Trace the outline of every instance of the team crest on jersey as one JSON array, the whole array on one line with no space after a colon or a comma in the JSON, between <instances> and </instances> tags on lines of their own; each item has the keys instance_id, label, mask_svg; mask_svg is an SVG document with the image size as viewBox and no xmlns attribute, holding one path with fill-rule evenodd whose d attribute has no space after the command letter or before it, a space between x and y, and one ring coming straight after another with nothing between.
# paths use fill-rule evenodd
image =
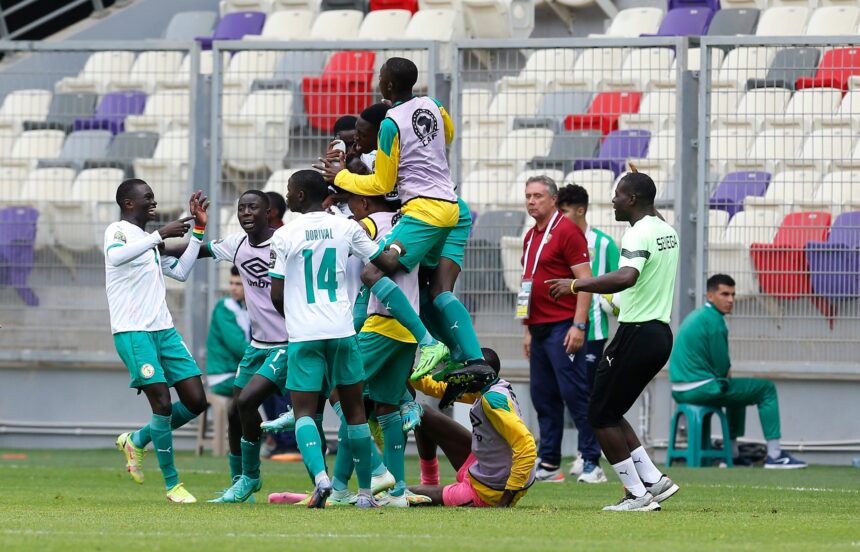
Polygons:
<instances>
[{"instance_id":1,"label":"team crest on jersey","mask_svg":"<svg viewBox=\"0 0 860 552\"><path fill-rule=\"evenodd\" d=\"M429 144L434 139L438 133L438 122L432 112L422 108L415 111L412 117L412 123L413 129L420 142L425 146Z\"/></svg>"},{"instance_id":2,"label":"team crest on jersey","mask_svg":"<svg viewBox=\"0 0 860 552\"><path fill-rule=\"evenodd\" d=\"M114 240L119 241L123 243L127 243L127 239L125 235L122 231L116 231L114 235Z\"/></svg>"},{"instance_id":3,"label":"team crest on jersey","mask_svg":"<svg viewBox=\"0 0 860 552\"><path fill-rule=\"evenodd\" d=\"M277 257L277 255L274 249L270 249L270 256L269 269L272 270L275 268L276 261Z\"/></svg>"},{"instance_id":4,"label":"team crest on jersey","mask_svg":"<svg viewBox=\"0 0 860 552\"><path fill-rule=\"evenodd\" d=\"M140 372L141 376L145 379L150 379L154 375L155 371L153 365L147 363L140 368Z\"/></svg>"}]
</instances>

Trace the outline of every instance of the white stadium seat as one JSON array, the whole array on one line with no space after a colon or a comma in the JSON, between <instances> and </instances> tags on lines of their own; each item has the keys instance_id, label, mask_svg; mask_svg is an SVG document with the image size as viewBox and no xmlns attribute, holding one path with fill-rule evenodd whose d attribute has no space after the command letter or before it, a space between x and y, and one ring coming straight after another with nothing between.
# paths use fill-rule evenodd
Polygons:
<instances>
[{"instance_id":1,"label":"white stadium seat","mask_svg":"<svg viewBox=\"0 0 860 552\"><path fill-rule=\"evenodd\" d=\"M102 247L104 227L115 219L117 208L115 202L110 199L115 195L117 183L124 179L123 169L109 168L97 168L82 171L73 182L67 197L50 205L50 215L53 238L56 246L73 251L83 251Z\"/></svg>"},{"instance_id":2,"label":"white stadium seat","mask_svg":"<svg viewBox=\"0 0 860 552\"><path fill-rule=\"evenodd\" d=\"M671 173L675 162L676 140L675 129L670 129L659 132L653 135L650 140L647 153L645 158L635 160L636 166L649 174L654 171L661 171L665 173Z\"/></svg>"},{"instance_id":3,"label":"white stadium seat","mask_svg":"<svg viewBox=\"0 0 860 552\"><path fill-rule=\"evenodd\" d=\"M270 0L220 0L219 5L219 11L222 16L228 13L254 11L268 13L272 8Z\"/></svg>"},{"instance_id":4,"label":"white stadium seat","mask_svg":"<svg viewBox=\"0 0 860 552\"><path fill-rule=\"evenodd\" d=\"M488 39L521 38L528 38L534 28L534 2L530 0L461 0L461 5L466 21L466 25L472 37Z\"/></svg>"},{"instance_id":5,"label":"white stadium seat","mask_svg":"<svg viewBox=\"0 0 860 552\"><path fill-rule=\"evenodd\" d=\"M358 37L359 40L379 40L402 39L411 18L411 14L408 10L396 9L382 10L369 12L365 17L360 27Z\"/></svg>"},{"instance_id":6,"label":"white stadium seat","mask_svg":"<svg viewBox=\"0 0 860 552\"><path fill-rule=\"evenodd\" d=\"M606 32L602 34L593 34L589 36L596 37L604 36L609 37L638 37L642 34L656 34L664 16L663 10L655 7L635 7L621 10L616 14Z\"/></svg>"},{"instance_id":7,"label":"white stadium seat","mask_svg":"<svg viewBox=\"0 0 860 552\"><path fill-rule=\"evenodd\" d=\"M732 50L727 54L712 81L712 87L738 88L743 89L748 79L763 79L766 75L768 69L775 54L775 49L766 47L739 47Z\"/></svg>"},{"instance_id":8,"label":"white stadium seat","mask_svg":"<svg viewBox=\"0 0 860 552\"><path fill-rule=\"evenodd\" d=\"M573 68L577 55L577 51L569 48L558 48L554 49L543 49L535 50L529 57L524 67L517 76L503 76L497 84L500 91L512 88L542 91L551 87L557 80L565 75Z\"/></svg>"},{"instance_id":9,"label":"white stadium seat","mask_svg":"<svg viewBox=\"0 0 860 552\"><path fill-rule=\"evenodd\" d=\"M355 10L328 10L320 13L315 20L310 33L310 40L334 41L341 40L351 40L357 38L364 15L361 11Z\"/></svg>"},{"instance_id":10,"label":"white stadium seat","mask_svg":"<svg viewBox=\"0 0 860 552\"><path fill-rule=\"evenodd\" d=\"M803 6L793 5L791 6L779 6L766 9L761 15L756 30L756 36L789 36L802 35L810 14L810 8Z\"/></svg>"},{"instance_id":11,"label":"white stadium seat","mask_svg":"<svg viewBox=\"0 0 860 552\"><path fill-rule=\"evenodd\" d=\"M600 84L602 89L611 90L645 90L651 81L664 80L670 74L674 59L674 52L668 48L638 48L630 51L625 60L617 77L610 77L602 80Z\"/></svg>"},{"instance_id":12,"label":"white stadium seat","mask_svg":"<svg viewBox=\"0 0 860 552\"><path fill-rule=\"evenodd\" d=\"M189 91L182 89L170 89L158 92L148 98L144 111L141 115L131 115L126 118L125 125L125 131L150 131L163 134L170 130L187 128L189 123L190 103Z\"/></svg>"},{"instance_id":13,"label":"white stadium seat","mask_svg":"<svg viewBox=\"0 0 860 552\"><path fill-rule=\"evenodd\" d=\"M302 10L317 13L320 11L321 4L321 0L271 0L271 10L274 12L288 10Z\"/></svg>"},{"instance_id":14,"label":"white stadium seat","mask_svg":"<svg viewBox=\"0 0 860 552\"><path fill-rule=\"evenodd\" d=\"M609 205L613 196L615 175L613 171L608 169L585 169L583 170L574 170L567 174L564 179L564 184L575 184L584 188L589 193L589 204L598 204Z\"/></svg>"},{"instance_id":15,"label":"white stadium seat","mask_svg":"<svg viewBox=\"0 0 860 552\"><path fill-rule=\"evenodd\" d=\"M763 127L765 120L784 115L786 106L791 98L791 91L784 88L757 88L747 91L742 97L733 114L719 117L716 122L718 126L731 126L747 128L752 133L759 131Z\"/></svg>"},{"instance_id":16,"label":"white stadium seat","mask_svg":"<svg viewBox=\"0 0 860 552\"><path fill-rule=\"evenodd\" d=\"M273 51L251 50L237 52L231 59L224 75L223 84L224 88L230 90L230 94L249 91L254 80L271 78L279 58L279 52Z\"/></svg>"},{"instance_id":17,"label":"white stadium seat","mask_svg":"<svg viewBox=\"0 0 860 552\"><path fill-rule=\"evenodd\" d=\"M477 124L477 119L487 113L494 96L491 90L479 88L463 88L461 95L461 104L460 108L461 114L461 125L466 129Z\"/></svg>"},{"instance_id":18,"label":"white stadium seat","mask_svg":"<svg viewBox=\"0 0 860 552\"><path fill-rule=\"evenodd\" d=\"M677 99L675 90L654 89L643 97L638 112L631 114L623 114L619 119L619 129L641 129L648 130L653 133L674 127Z\"/></svg>"},{"instance_id":19,"label":"white stadium seat","mask_svg":"<svg viewBox=\"0 0 860 552\"><path fill-rule=\"evenodd\" d=\"M135 58L134 52L118 51L103 51L93 53L88 59L84 67L76 77L65 77L58 82L55 88L57 92L91 91L101 94L107 92L109 81L125 78L129 73Z\"/></svg>"},{"instance_id":20,"label":"white stadium seat","mask_svg":"<svg viewBox=\"0 0 860 552\"><path fill-rule=\"evenodd\" d=\"M289 151L290 121L293 108L293 97L291 91L279 90L263 90L254 92L248 96L238 116L223 119L223 156L225 164L230 168L240 171L275 170L280 167L283 157Z\"/></svg>"},{"instance_id":21,"label":"white stadium seat","mask_svg":"<svg viewBox=\"0 0 860 552\"><path fill-rule=\"evenodd\" d=\"M37 89L23 89L10 92L6 95L0 108L0 132L6 131L16 134L22 131L22 122L26 120L44 120L48 113L53 93L47 90Z\"/></svg>"},{"instance_id":22,"label":"white stadium seat","mask_svg":"<svg viewBox=\"0 0 860 552\"><path fill-rule=\"evenodd\" d=\"M768 187L764 196L748 196L744 202L745 209L768 210L776 211L781 213L792 209L796 204L800 203L805 199L813 198L822 180L816 171L802 170L789 170L775 175Z\"/></svg>"},{"instance_id":23,"label":"white stadium seat","mask_svg":"<svg viewBox=\"0 0 860 552\"><path fill-rule=\"evenodd\" d=\"M742 162L746 159L750 144L755 135L742 128L724 128L711 131L709 142L709 158L711 162L711 170L721 174L728 173L737 162Z\"/></svg>"},{"instance_id":24,"label":"white stadium seat","mask_svg":"<svg viewBox=\"0 0 860 552\"><path fill-rule=\"evenodd\" d=\"M511 128L515 117L530 117L536 114L542 94L521 93L517 91L501 91L494 97L485 114L472 120L472 126L476 123L482 132L486 132L491 136L503 138Z\"/></svg>"},{"instance_id":25,"label":"white stadium seat","mask_svg":"<svg viewBox=\"0 0 860 552\"><path fill-rule=\"evenodd\" d=\"M538 156L545 156L549 153L554 133L550 130L541 128L528 128L510 132L502 143L493 159L482 161L481 166L488 169L502 169L507 168L515 173L522 171L526 162Z\"/></svg>"},{"instance_id":26,"label":"white stadium seat","mask_svg":"<svg viewBox=\"0 0 860 552\"><path fill-rule=\"evenodd\" d=\"M820 7L815 9L807 25L805 34L809 36L827 36L850 35L855 34L860 18L860 8L856 5L852 6L844 5Z\"/></svg>"},{"instance_id":27,"label":"white stadium seat","mask_svg":"<svg viewBox=\"0 0 860 552\"><path fill-rule=\"evenodd\" d=\"M161 137L152 158L144 159L137 159L133 161L135 176L152 183L160 209L167 211L181 211L185 203L184 198L188 190L189 135L187 129L170 131Z\"/></svg>"},{"instance_id":28,"label":"white stadium seat","mask_svg":"<svg viewBox=\"0 0 860 552\"><path fill-rule=\"evenodd\" d=\"M556 89L575 89L593 91L600 80L616 78L621 68L625 51L621 48L595 48L583 50L577 59L571 72L556 81Z\"/></svg>"},{"instance_id":29,"label":"white stadium seat","mask_svg":"<svg viewBox=\"0 0 860 552\"><path fill-rule=\"evenodd\" d=\"M463 37L464 33L463 18L458 12L451 10L429 9L420 11L412 15L403 37L404 40L431 40L439 43L438 58L438 71L444 74L451 73L451 43ZM416 50L398 51L388 50L385 54L389 57L396 55L410 59L420 68L429 68L428 50ZM419 78L415 88L419 90L426 90L428 85L427 80L427 71L419 71Z\"/></svg>"},{"instance_id":30,"label":"white stadium seat","mask_svg":"<svg viewBox=\"0 0 860 552\"><path fill-rule=\"evenodd\" d=\"M36 168L29 172L26 179L21 186L19 194L19 199L24 202L32 202L43 203L68 200L70 196L72 184L75 178L75 170L67 167Z\"/></svg>"},{"instance_id":31,"label":"white stadium seat","mask_svg":"<svg viewBox=\"0 0 860 552\"><path fill-rule=\"evenodd\" d=\"M304 40L309 38L312 25L317 12L301 9L276 11L268 16L260 35L245 35L242 40L247 41L279 41Z\"/></svg>"},{"instance_id":32,"label":"white stadium seat","mask_svg":"<svg viewBox=\"0 0 860 552\"><path fill-rule=\"evenodd\" d=\"M814 196L810 198L801 198L795 203L804 210L818 210L829 211L834 215L844 211L860 210L860 193L858 193L858 183L860 183L860 171L836 171L826 175Z\"/></svg>"},{"instance_id":33,"label":"white stadium seat","mask_svg":"<svg viewBox=\"0 0 860 552\"><path fill-rule=\"evenodd\" d=\"M757 135L747 156L729 164L733 171L737 166L745 170L759 168L768 172L774 173L781 164L796 157L804 138L803 134L794 129L788 128L765 130Z\"/></svg>"},{"instance_id":34,"label":"white stadium seat","mask_svg":"<svg viewBox=\"0 0 860 552\"><path fill-rule=\"evenodd\" d=\"M855 138L851 130L843 128L829 128L812 132L806 139L798 155L785 161L784 165L793 169L806 168L822 173L827 172L831 169L831 164L838 165L852 158L852 152L854 148Z\"/></svg>"},{"instance_id":35,"label":"white stadium seat","mask_svg":"<svg viewBox=\"0 0 860 552\"><path fill-rule=\"evenodd\" d=\"M727 211L722 210L710 209L708 213L708 230L709 242L716 242L723 241L723 236L729 221L729 215Z\"/></svg>"},{"instance_id":36,"label":"white stadium seat","mask_svg":"<svg viewBox=\"0 0 860 552\"><path fill-rule=\"evenodd\" d=\"M514 173L506 169L499 170L480 170L471 172L461 185L460 192L464 200L474 208L485 210L487 206L504 204L508 203L509 192L508 188L513 180Z\"/></svg>"},{"instance_id":37,"label":"white stadium seat","mask_svg":"<svg viewBox=\"0 0 860 552\"><path fill-rule=\"evenodd\" d=\"M107 90L142 90L150 94L155 90L158 77L171 77L175 76L183 61L183 53L175 51L147 51L139 54L129 73L111 78L107 85Z\"/></svg>"},{"instance_id":38,"label":"white stadium seat","mask_svg":"<svg viewBox=\"0 0 860 552\"><path fill-rule=\"evenodd\" d=\"M0 166L0 205L6 205L15 204L19 201L22 185L26 178L28 173L28 169L21 167L6 167Z\"/></svg>"},{"instance_id":39,"label":"white stadium seat","mask_svg":"<svg viewBox=\"0 0 860 552\"><path fill-rule=\"evenodd\" d=\"M65 133L60 130L32 130L21 133L16 139L8 156L0 160L0 166L6 166L19 167L27 169L35 168L38 159L51 159L57 157L65 140Z\"/></svg>"},{"instance_id":40,"label":"white stadium seat","mask_svg":"<svg viewBox=\"0 0 860 552\"><path fill-rule=\"evenodd\" d=\"M263 189L266 192L273 191L282 195L286 194L289 178L300 169L280 169L273 172L268 179Z\"/></svg>"},{"instance_id":41,"label":"white stadium seat","mask_svg":"<svg viewBox=\"0 0 860 552\"><path fill-rule=\"evenodd\" d=\"M787 105L783 114L767 117L766 124L773 127L786 126L796 127L806 132L811 130L814 123L814 116L825 118L832 116L839 106L842 99L842 91L830 88L809 88L796 91Z\"/></svg>"},{"instance_id":42,"label":"white stadium seat","mask_svg":"<svg viewBox=\"0 0 860 552\"><path fill-rule=\"evenodd\" d=\"M842 97L840 91L835 92L841 96L841 101L838 107L832 115L823 115L813 113L812 119L814 128L835 127L840 127L851 128L856 132L860 132L860 90L850 90Z\"/></svg>"}]
</instances>

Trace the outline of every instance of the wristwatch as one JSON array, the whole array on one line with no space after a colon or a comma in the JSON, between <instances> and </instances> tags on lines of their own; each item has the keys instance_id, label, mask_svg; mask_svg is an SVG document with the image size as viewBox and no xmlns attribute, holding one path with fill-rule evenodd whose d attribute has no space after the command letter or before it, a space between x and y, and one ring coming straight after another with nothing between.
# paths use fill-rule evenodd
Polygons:
<instances>
[{"instance_id":1,"label":"wristwatch","mask_svg":"<svg viewBox=\"0 0 860 552\"><path fill-rule=\"evenodd\" d=\"M582 331L586 331L587 329L587 325L586 323L578 322L573 322L573 327L574 327Z\"/></svg>"}]
</instances>

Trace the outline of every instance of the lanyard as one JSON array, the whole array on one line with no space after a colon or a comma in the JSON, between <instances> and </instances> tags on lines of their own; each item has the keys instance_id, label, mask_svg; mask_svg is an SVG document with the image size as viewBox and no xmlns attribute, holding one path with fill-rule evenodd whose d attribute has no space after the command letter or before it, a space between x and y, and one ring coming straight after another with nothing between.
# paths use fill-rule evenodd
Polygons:
<instances>
[{"instance_id":1,"label":"lanyard","mask_svg":"<svg viewBox=\"0 0 860 552\"><path fill-rule=\"evenodd\" d=\"M556 211L553 215L548 224L538 249L536 253L531 273L529 279L533 278L536 271L539 259L543 249L548 240L551 231L556 220L559 215L559 211ZM526 254L524 260L523 279L526 278L528 258L534 235L533 231L526 248Z\"/></svg>"}]
</instances>

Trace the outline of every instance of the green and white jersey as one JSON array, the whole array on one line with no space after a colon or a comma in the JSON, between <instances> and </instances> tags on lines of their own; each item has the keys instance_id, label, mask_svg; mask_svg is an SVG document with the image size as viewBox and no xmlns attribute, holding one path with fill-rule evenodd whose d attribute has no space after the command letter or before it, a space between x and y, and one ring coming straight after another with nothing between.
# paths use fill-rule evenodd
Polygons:
<instances>
[{"instance_id":1,"label":"green and white jersey","mask_svg":"<svg viewBox=\"0 0 860 552\"><path fill-rule=\"evenodd\" d=\"M614 239L596 228L589 226L586 233L589 255L591 259L591 272L596 277L617 270L619 261L619 251ZM600 294L593 294L589 315L590 321L587 339L589 341L609 339L609 321L600 304Z\"/></svg>"},{"instance_id":2,"label":"green and white jersey","mask_svg":"<svg viewBox=\"0 0 860 552\"><path fill-rule=\"evenodd\" d=\"M619 316L619 323L633 323L657 320L669 324L674 296L674 288L679 259L679 241L675 229L657 216L645 216L626 231L622 239L622 246L619 267L633 267L640 273L635 285L623 291L623 299Z\"/></svg>"}]
</instances>

